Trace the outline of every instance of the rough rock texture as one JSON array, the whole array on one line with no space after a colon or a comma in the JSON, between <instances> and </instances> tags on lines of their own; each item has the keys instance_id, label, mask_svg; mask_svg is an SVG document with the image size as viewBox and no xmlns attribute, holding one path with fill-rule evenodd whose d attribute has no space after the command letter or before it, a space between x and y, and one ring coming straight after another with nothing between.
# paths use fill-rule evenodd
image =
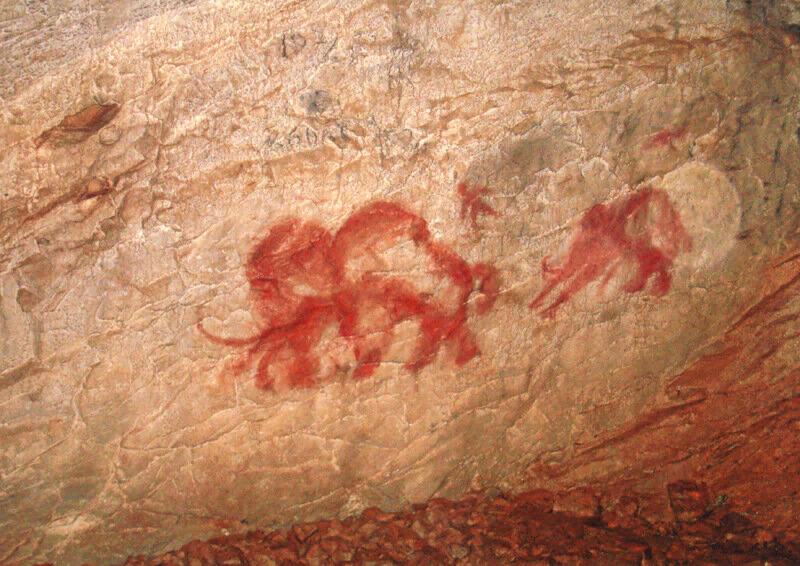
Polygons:
<instances>
[{"instance_id":1,"label":"rough rock texture","mask_svg":"<svg viewBox=\"0 0 800 566\"><path fill-rule=\"evenodd\" d=\"M294 525L290 529L268 533L255 531L242 535L226 535L207 542L193 541L180 549L157 557L131 557L124 566L201 566L262 564L302 566L333 565L475 565L520 564L546 566L557 564L611 566L663 564L690 564L695 566L729 564L788 566L800 562L800 548L777 538L740 513L719 511L720 507L693 499L695 492L707 493L707 485L684 480L667 486L676 517L655 526L637 516L636 496L626 495L628 512L601 520L597 500L583 492L580 498L573 497L576 490L554 494L546 490L527 491L512 497L496 491L472 494L456 503L438 497L407 512L386 513L376 508L366 509L359 517ZM594 512L585 515L580 509L555 511L554 500L595 501ZM675 499L685 496L692 503L675 506ZM680 516L690 510L693 517Z\"/></svg>"},{"instance_id":2,"label":"rough rock texture","mask_svg":"<svg viewBox=\"0 0 800 566\"><path fill-rule=\"evenodd\" d=\"M670 389L681 394L683 401L652 409L635 423L590 447L556 471L551 467L547 478L533 480L538 484L570 486L555 492L540 487L510 497L495 488L471 494L455 503L439 497L394 514L371 507L358 516L305 523L269 533L249 531L248 521L219 521L218 526L225 535L205 542L195 540L178 550L154 557L130 557L124 566L286 564L309 566L324 564L414 564L418 565L557 564L625 565L704 564L790 565L800 563L800 533L796 518L800 469L797 438L792 435L800 419L797 385L799 369L790 363L800 341L800 244L793 252L767 270L762 299L726 332L715 352L703 356L682 374L670 380ZM689 396L692 380L700 378L711 387ZM617 454L612 458L602 454L613 447ZM667 480L689 476L711 482L681 479ZM597 470L604 465L612 470L605 474ZM584 473L591 462L593 472Z\"/></svg>"},{"instance_id":3,"label":"rough rock texture","mask_svg":"<svg viewBox=\"0 0 800 566\"><path fill-rule=\"evenodd\" d=\"M471 489L554 491L554 512L607 521L631 506L646 524L696 521L721 505L787 545L797 544L798 480L798 230L800 162L800 12L793 2L672 3L652 1L634 3L395 2L391 3L90 3L77 7L19 4L4 6L0 87L0 562L122 562L130 555L163 553L241 523L264 530L325 518L354 516L371 507L397 512L437 497L460 499Z\"/></svg>"}]
</instances>

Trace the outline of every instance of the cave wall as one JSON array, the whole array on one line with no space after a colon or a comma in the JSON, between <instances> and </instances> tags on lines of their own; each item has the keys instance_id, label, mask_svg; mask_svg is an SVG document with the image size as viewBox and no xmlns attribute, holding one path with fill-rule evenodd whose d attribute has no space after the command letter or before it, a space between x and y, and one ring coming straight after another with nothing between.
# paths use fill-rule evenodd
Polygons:
<instances>
[{"instance_id":1,"label":"cave wall","mask_svg":"<svg viewBox=\"0 0 800 566\"><path fill-rule=\"evenodd\" d=\"M743 316L790 280L798 225L798 45L796 7L790 3L535 3L478 1L302 4L94 3L84 8L19 4L5 8L0 141L0 474L0 560L66 564L122 561L128 554L157 553L234 528L273 527L321 517L351 515L371 506L395 510L434 496L457 497L474 487L633 482L620 475L631 433L675 417L678 427L654 439L649 465L634 472L647 477L685 420L711 422L721 409L705 401L741 375L690 369L756 333L730 338ZM754 388L785 380L759 411L796 391L795 357L789 344L780 375L759 373Z\"/></svg>"}]
</instances>

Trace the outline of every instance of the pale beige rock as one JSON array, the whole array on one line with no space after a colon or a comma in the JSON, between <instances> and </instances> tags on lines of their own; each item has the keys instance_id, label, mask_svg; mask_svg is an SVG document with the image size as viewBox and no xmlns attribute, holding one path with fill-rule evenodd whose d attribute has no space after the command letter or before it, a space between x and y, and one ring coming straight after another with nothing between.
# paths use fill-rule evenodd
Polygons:
<instances>
[{"instance_id":1,"label":"pale beige rock","mask_svg":"<svg viewBox=\"0 0 800 566\"><path fill-rule=\"evenodd\" d=\"M791 32L793 5L787 2L756 14L743 3L666 4L654 0L636 3L327 3L107 3L88 8L5 9L10 56L3 61L0 148L0 549L0 561L76 563L121 561L129 554L162 552L234 528L268 527L378 507L392 510L436 496L456 497L476 483L516 489L531 462L567 463L583 444L630 421L664 396L665 379L688 365L756 300L761 269L798 225L798 40ZM364 205L385 199L426 220L434 244L448 247L470 265L492 264L502 279L498 300L480 316L476 288L468 302L466 323L482 353L458 367L453 348L444 347L422 371L410 372L423 322L413 317L399 325L373 377L352 380L358 359L351 342L332 324L314 348L328 382L313 388L266 392L254 386L255 363L238 374L230 370L245 350L215 343L198 331L198 322L215 335L243 339L261 330L265 316L253 307L245 266L254 247L280 219L302 216L334 232ZM608 233L581 228L587 209L617 218L648 186L657 196L613 237L643 238L672 257L668 293L654 294L658 272L641 292L629 292L638 265ZM425 266L425 251L408 241L356 257L352 273L392 273L456 310L452 280ZM575 249L592 249L574 273L573 282L599 256L599 270L549 317L543 316L571 281L561 282L536 310L528 306L543 289L542 259L566 269ZM489 189L479 198L498 213L462 217L461 181ZM106 125L72 127L87 108L106 108L121 105ZM687 236L662 227L677 212Z\"/></svg>"}]
</instances>

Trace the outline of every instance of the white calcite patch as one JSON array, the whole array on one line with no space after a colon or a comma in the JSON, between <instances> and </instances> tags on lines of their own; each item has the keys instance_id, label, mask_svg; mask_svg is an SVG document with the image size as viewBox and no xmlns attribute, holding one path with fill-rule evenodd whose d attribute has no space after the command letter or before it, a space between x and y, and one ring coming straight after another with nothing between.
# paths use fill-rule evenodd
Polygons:
<instances>
[{"instance_id":1,"label":"white calcite patch","mask_svg":"<svg viewBox=\"0 0 800 566\"><path fill-rule=\"evenodd\" d=\"M679 256L678 263L698 268L710 268L725 258L735 244L740 225L742 210L741 198L727 176L712 165L699 162L689 162L664 176L660 183L653 183L667 191L679 212L683 223L692 238L692 250Z\"/></svg>"}]
</instances>

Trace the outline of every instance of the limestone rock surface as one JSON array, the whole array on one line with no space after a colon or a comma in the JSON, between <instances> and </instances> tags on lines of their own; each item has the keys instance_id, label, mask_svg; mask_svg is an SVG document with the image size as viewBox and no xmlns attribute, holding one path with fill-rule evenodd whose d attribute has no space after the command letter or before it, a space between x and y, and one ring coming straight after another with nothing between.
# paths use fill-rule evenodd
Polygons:
<instances>
[{"instance_id":1,"label":"limestone rock surface","mask_svg":"<svg viewBox=\"0 0 800 566\"><path fill-rule=\"evenodd\" d=\"M800 210L800 11L794 2L450 2L111 2L18 4L3 6L0 105L0 563L121 563L130 555L164 553L238 525L267 529L323 518L355 516L372 507L395 512L434 498L461 498L471 489L610 490L609 500L557 499L564 508L600 514L625 493L637 493L640 514L655 523L666 512L690 518L698 510L665 486L686 480L709 486L710 505L718 494L793 541L797 477L798 214Z\"/></svg>"}]
</instances>

